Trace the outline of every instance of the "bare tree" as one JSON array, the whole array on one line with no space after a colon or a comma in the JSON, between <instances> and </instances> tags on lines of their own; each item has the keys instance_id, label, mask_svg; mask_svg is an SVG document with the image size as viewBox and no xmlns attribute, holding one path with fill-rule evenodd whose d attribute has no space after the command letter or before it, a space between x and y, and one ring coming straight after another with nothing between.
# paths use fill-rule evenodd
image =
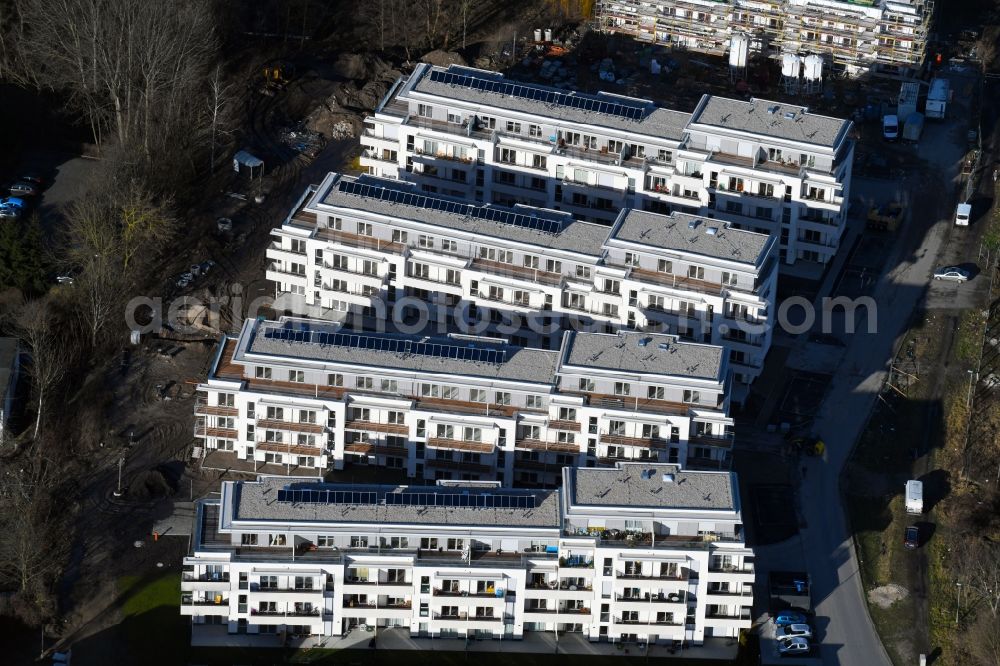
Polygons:
<instances>
[{"instance_id":1,"label":"bare tree","mask_svg":"<svg viewBox=\"0 0 1000 666\"><path fill-rule=\"evenodd\" d=\"M37 404L34 437L38 438L42 425L46 401L50 392L65 376L70 361L66 332L59 326L49 297L26 302L17 318L16 325L19 334L30 350L29 376L31 377Z\"/></svg>"},{"instance_id":2,"label":"bare tree","mask_svg":"<svg viewBox=\"0 0 1000 666\"><path fill-rule=\"evenodd\" d=\"M980 613L974 622L964 634L962 639L970 655L979 666L1000 666L1000 618L995 615Z\"/></svg>"},{"instance_id":3,"label":"bare tree","mask_svg":"<svg viewBox=\"0 0 1000 666\"><path fill-rule=\"evenodd\" d=\"M233 86L223 79L220 66L216 65L209 82L208 97L208 108L210 143L210 171L215 172L218 135L221 132L226 133L231 110L231 103L234 93Z\"/></svg>"},{"instance_id":4,"label":"bare tree","mask_svg":"<svg viewBox=\"0 0 1000 666\"><path fill-rule=\"evenodd\" d=\"M1000 617L1000 544L984 539L975 537L962 540L956 560L957 572L973 602L985 604L994 617Z\"/></svg>"}]
</instances>

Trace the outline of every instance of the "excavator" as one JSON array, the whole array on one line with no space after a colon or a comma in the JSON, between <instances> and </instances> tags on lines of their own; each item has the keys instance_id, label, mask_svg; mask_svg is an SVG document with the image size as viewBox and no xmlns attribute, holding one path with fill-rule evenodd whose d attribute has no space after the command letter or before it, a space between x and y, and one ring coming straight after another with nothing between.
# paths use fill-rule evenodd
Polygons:
<instances>
[{"instance_id":1,"label":"excavator","mask_svg":"<svg viewBox=\"0 0 1000 666\"><path fill-rule=\"evenodd\" d=\"M821 456L825 453L825 443L819 438L815 436L809 435L807 436L790 436L786 438L787 443L790 449L797 453L802 453L810 457Z\"/></svg>"}]
</instances>

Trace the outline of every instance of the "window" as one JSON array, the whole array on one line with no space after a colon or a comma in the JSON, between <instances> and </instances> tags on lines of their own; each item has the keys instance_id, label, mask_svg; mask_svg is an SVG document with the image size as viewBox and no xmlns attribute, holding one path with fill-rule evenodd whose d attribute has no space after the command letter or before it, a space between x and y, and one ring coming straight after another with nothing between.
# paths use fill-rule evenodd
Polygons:
<instances>
[{"instance_id":1,"label":"window","mask_svg":"<svg viewBox=\"0 0 1000 666\"><path fill-rule=\"evenodd\" d=\"M521 125L519 122L511 121L506 121L506 132L521 134Z\"/></svg>"},{"instance_id":2,"label":"window","mask_svg":"<svg viewBox=\"0 0 1000 666\"><path fill-rule=\"evenodd\" d=\"M665 391L664 387L650 386L647 389L647 398L653 400L661 400L665 399Z\"/></svg>"},{"instance_id":3,"label":"window","mask_svg":"<svg viewBox=\"0 0 1000 666\"><path fill-rule=\"evenodd\" d=\"M542 128L538 125L532 124L528 124L528 130L529 136L534 137L542 137Z\"/></svg>"},{"instance_id":4,"label":"window","mask_svg":"<svg viewBox=\"0 0 1000 666\"><path fill-rule=\"evenodd\" d=\"M350 541L350 547L355 548L366 548L368 545L368 536L351 536Z\"/></svg>"},{"instance_id":5,"label":"window","mask_svg":"<svg viewBox=\"0 0 1000 666\"><path fill-rule=\"evenodd\" d=\"M704 267L696 266L689 266L688 268L687 277L693 279L704 280Z\"/></svg>"},{"instance_id":6,"label":"window","mask_svg":"<svg viewBox=\"0 0 1000 666\"><path fill-rule=\"evenodd\" d=\"M595 383L593 380L586 378L580 378L579 381L579 390L583 392L595 392Z\"/></svg>"},{"instance_id":7,"label":"window","mask_svg":"<svg viewBox=\"0 0 1000 666\"><path fill-rule=\"evenodd\" d=\"M478 427L465 427L463 433L463 439L466 441L482 441L482 429Z\"/></svg>"},{"instance_id":8,"label":"window","mask_svg":"<svg viewBox=\"0 0 1000 666\"><path fill-rule=\"evenodd\" d=\"M357 229L358 235L371 237L373 234L373 228L371 224L369 223L358 222Z\"/></svg>"},{"instance_id":9,"label":"window","mask_svg":"<svg viewBox=\"0 0 1000 666\"><path fill-rule=\"evenodd\" d=\"M426 437L426 421L422 419L418 419L416 425L416 437Z\"/></svg>"},{"instance_id":10,"label":"window","mask_svg":"<svg viewBox=\"0 0 1000 666\"><path fill-rule=\"evenodd\" d=\"M526 407L530 409L537 409L541 408L543 404L542 400L542 396L538 395L527 395L526 398Z\"/></svg>"},{"instance_id":11,"label":"window","mask_svg":"<svg viewBox=\"0 0 1000 666\"><path fill-rule=\"evenodd\" d=\"M450 111L449 110L447 118L449 123L456 124L461 124L462 120L461 115Z\"/></svg>"},{"instance_id":12,"label":"window","mask_svg":"<svg viewBox=\"0 0 1000 666\"><path fill-rule=\"evenodd\" d=\"M546 272L557 273L562 273L562 262L550 259L546 259Z\"/></svg>"},{"instance_id":13,"label":"window","mask_svg":"<svg viewBox=\"0 0 1000 666\"><path fill-rule=\"evenodd\" d=\"M662 149L658 149L657 160L661 162L668 163L672 162L672 153L668 150Z\"/></svg>"},{"instance_id":14,"label":"window","mask_svg":"<svg viewBox=\"0 0 1000 666\"><path fill-rule=\"evenodd\" d=\"M495 392L495 398L494 403L500 405L510 405L511 401L511 394L508 392Z\"/></svg>"},{"instance_id":15,"label":"window","mask_svg":"<svg viewBox=\"0 0 1000 666\"><path fill-rule=\"evenodd\" d=\"M335 387L343 387L344 378L342 374L338 373L328 373L328 386Z\"/></svg>"},{"instance_id":16,"label":"window","mask_svg":"<svg viewBox=\"0 0 1000 666\"><path fill-rule=\"evenodd\" d=\"M277 589L278 585L278 581L277 576L269 575L260 576L259 583L260 589L264 590L271 589Z\"/></svg>"},{"instance_id":17,"label":"window","mask_svg":"<svg viewBox=\"0 0 1000 666\"><path fill-rule=\"evenodd\" d=\"M437 424L437 438L454 439L454 426L446 424Z\"/></svg>"},{"instance_id":18,"label":"window","mask_svg":"<svg viewBox=\"0 0 1000 666\"><path fill-rule=\"evenodd\" d=\"M241 545L248 546L256 546L258 543L258 534L241 534Z\"/></svg>"},{"instance_id":19,"label":"window","mask_svg":"<svg viewBox=\"0 0 1000 666\"><path fill-rule=\"evenodd\" d=\"M392 242L406 244L407 242L407 233L408 232L394 229L392 232Z\"/></svg>"},{"instance_id":20,"label":"window","mask_svg":"<svg viewBox=\"0 0 1000 666\"><path fill-rule=\"evenodd\" d=\"M356 388L366 390L372 390L374 385L373 378L369 376L357 376L356 379Z\"/></svg>"},{"instance_id":21,"label":"window","mask_svg":"<svg viewBox=\"0 0 1000 666\"><path fill-rule=\"evenodd\" d=\"M441 250L448 252L457 252L458 250L457 241L445 239L441 240Z\"/></svg>"},{"instance_id":22,"label":"window","mask_svg":"<svg viewBox=\"0 0 1000 666\"><path fill-rule=\"evenodd\" d=\"M524 255L523 259L523 263L524 267L532 269L538 269L539 265L539 257L532 255Z\"/></svg>"},{"instance_id":23,"label":"window","mask_svg":"<svg viewBox=\"0 0 1000 666\"><path fill-rule=\"evenodd\" d=\"M658 260L657 268L658 272L665 273L673 273L673 266L672 261L663 259Z\"/></svg>"},{"instance_id":24,"label":"window","mask_svg":"<svg viewBox=\"0 0 1000 666\"><path fill-rule=\"evenodd\" d=\"M332 535L319 535L317 538L317 547L331 548L335 547L335 537Z\"/></svg>"},{"instance_id":25,"label":"window","mask_svg":"<svg viewBox=\"0 0 1000 666\"><path fill-rule=\"evenodd\" d=\"M362 273L366 275L377 276L377 262L372 260L364 260L362 263Z\"/></svg>"},{"instance_id":26,"label":"window","mask_svg":"<svg viewBox=\"0 0 1000 666\"><path fill-rule=\"evenodd\" d=\"M651 295L648 298L648 303L647 305L648 309L656 311L665 311L664 299L665 298L661 296Z\"/></svg>"},{"instance_id":27,"label":"window","mask_svg":"<svg viewBox=\"0 0 1000 666\"><path fill-rule=\"evenodd\" d=\"M576 268L576 277L589 280L591 277L591 269L589 266L577 265Z\"/></svg>"},{"instance_id":28,"label":"window","mask_svg":"<svg viewBox=\"0 0 1000 666\"><path fill-rule=\"evenodd\" d=\"M267 420L284 420L284 408L268 406L266 410L266 414Z\"/></svg>"},{"instance_id":29,"label":"window","mask_svg":"<svg viewBox=\"0 0 1000 666\"><path fill-rule=\"evenodd\" d=\"M435 245L433 237L425 235L418 235L418 246L422 248L434 248Z\"/></svg>"},{"instance_id":30,"label":"window","mask_svg":"<svg viewBox=\"0 0 1000 666\"><path fill-rule=\"evenodd\" d=\"M265 379L270 380L272 377L272 372L271 368L267 367L255 367L255 377L258 379Z\"/></svg>"},{"instance_id":31,"label":"window","mask_svg":"<svg viewBox=\"0 0 1000 666\"><path fill-rule=\"evenodd\" d=\"M558 420L563 421L576 421L577 417L576 409L572 408L560 407L558 414Z\"/></svg>"},{"instance_id":32,"label":"window","mask_svg":"<svg viewBox=\"0 0 1000 666\"><path fill-rule=\"evenodd\" d=\"M625 265L632 266L639 266L639 255L635 253L630 252L626 252L624 257L624 261Z\"/></svg>"},{"instance_id":33,"label":"window","mask_svg":"<svg viewBox=\"0 0 1000 666\"><path fill-rule=\"evenodd\" d=\"M470 398L469 396L470 402L485 403L487 398L485 390L481 389L470 389Z\"/></svg>"},{"instance_id":34,"label":"window","mask_svg":"<svg viewBox=\"0 0 1000 666\"><path fill-rule=\"evenodd\" d=\"M737 283L737 276L735 273L723 272L722 275L722 284L729 286L735 286Z\"/></svg>"},{"instance_id":35,"label":"window","mask_svg":"<svg viewBox=\"0 0 1000 666\"><path fill-rule=\"evenodd\" d=\"M380 383L380 387L382 392L389 393L398 393L398 384L397 380L382 379Z\"/></svg>"},{"instance_id":36,"label":"window","mask_svg":"<svg viewBox=\"0 0 1000 666\"><path fill-rule=\"evenodd\" d=\"M683 402L688 403L696 403L700 401L700 392L691 390L683 390Z\"/></svg>"},{"instance_id":37,"label":"window","mask_svg":"<svg viewBox=\"0 0 1000 666\"><path fill-rule=\"evenodd\" d=\"M532 167L538 169L547 169L547 160L546 156L534 154L532 157Z\"/></svg>"},{"instance_id":38,"label":"window","mask_svg":"<svg viewBox=\"0 0 1000 666\"><path fill-rule=\"evenodd\" d=\"M422 550L431 549L437 550L438 546L438 539L436 538L424 537L420 539L420 547ZM424 580L422 577L422 581Z\"/></svg>"},{"instance_id":39,"label":"window","mask_svg":"<svg viewBox=\"0 0 1000 666\"><path fill-rule=\"evenodd\" d=\"M316 411L312 410L300 410L298 422L306 424L315 424L317 421L317 415Z\"/></svg>"},{"instance_id":40,"label":"window","mask_svg":"<svg viewBox=\"0 0 1000 666\"><path fill-rule=\"evenodd\" d=\"M620 396L629 396L631 393L631 384L624 382L615 382L614 387L614 394Z\"/></svg>"},{"instance_id":41,"label":"window","mask_svg":"<svg viewBox=\"0 0 1000 666\"><path fill-rule=\"evenodd\" d=\"M620 294L620 281L606 278L603 283L602 292L610 294Z\"/></svg>"},{"instance_id":42,"label":"window","mask_svg":"<svg viewBox=\"0 0 1000 666\"><path fill-rule=\"evenodd\" d=\"M288 373L288 381L295 383L304 383L305 381L304 371L296 370L290 370Z\"/></svg>"},{"instance_id":43,"label":"window","mask_svg":"<svg viewBox=\"0 0 1000 666\"><path fill-rule=\"evenodd\" d=\"M575 434L570 432L560 431L557 434L557 442L565 444L575 444Z\"/></svg>"},{"instance_id":44,"label":"window","mask_svg":"<svg viewBox=\"0 0 1000 666\"><path fill-rule=\"evenodd\" d=\"M417 115L423 117L431 117L433 114L433 107L430 105L422 104L418 104Z\"/></svg>"},{"instance_id":45,"label":"window","mask_svg":"<svg viewBox=\"0 0 1000 666\"><path fill-rule=\"evenodd\" d=\"M512 149L502 148L500 150L499 157L498 161L502 163L511 164L516 164L517 156L517 151Z\"/></svg>"}]
</instances>

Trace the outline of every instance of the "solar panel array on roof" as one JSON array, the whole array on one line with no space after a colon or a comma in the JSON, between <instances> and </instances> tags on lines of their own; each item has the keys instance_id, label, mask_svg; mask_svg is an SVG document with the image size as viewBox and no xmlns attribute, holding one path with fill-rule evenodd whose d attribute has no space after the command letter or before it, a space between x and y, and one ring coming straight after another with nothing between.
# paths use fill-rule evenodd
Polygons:
<instances>
[{"instance_id":1,"label":"solar panel array on roof","mask_svg":"<svg viewBox=\"0 0 1000 666\"><path fill-rule=\"evenodd\" d=\"M434 197L398 189L373 185L356 181L342 181L338 185L339 191L352 195L377 199L414 207L441 211L530 229L551 234L556 234L562 231L562 221L539 217L491 207L487 205L475 205L452 201L444 198Z\"/></svg>"},{"instance_id":2,"label":"solar panel array on roof","mask_svg":"<svg viewBox=\"0 0 1000 666\"><path fill-rule=\"evenodd\" d=\"M489 494L485 493L467 494L421 493L401 492L403 493L386 493L385 500L386 505L409 506L444 506L478 508L530 509L535 508L535 496L528 495Z\"/></svg>"},{"instance_id":3,"label":"solar panel array on roof","mask_svg":"<svg viewBox=\"0 0 1000 666\"><path fill-rule=\"evenodd\" d=\"M407 356L414 355L443 358L498 365L506 362L506 349L476 347L434 342L420 342L404 339L380 337L360 334L334 333L279 327L264 329L264 339L286 340L285 341L379 351Z\"/></svg>"},{"instance_id":4,"label":"solar panel array on roof","mask_svg":"<svg viewBox=\"0 0 1000 666\"><path fill-rule=\"evenodd\" d=\"M633 120L641 120L646 113L646 106L577 95L524 84L476 77L442 70L432 70L430 75L431 81L453 85L552 104L612 115Z\"/></svg>"},{"instance_id":5,"label":"solar panel array on roof","mask_svg":"<svg viewBox=\"0 0 1000 666\"><path fill-rule=\"evenodd\" d=\"M377 492L345 491L309 489L297 490L287 489L278 489L277 498L279 502L326 504L372 505L378 503Z\"/></svg>"}]
</instances>

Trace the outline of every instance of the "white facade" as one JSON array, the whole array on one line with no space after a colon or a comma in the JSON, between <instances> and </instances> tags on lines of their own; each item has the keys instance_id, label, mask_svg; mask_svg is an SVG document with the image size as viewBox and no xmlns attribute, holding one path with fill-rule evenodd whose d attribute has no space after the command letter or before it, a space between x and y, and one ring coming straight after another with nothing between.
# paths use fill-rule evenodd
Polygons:
<instances>
[{"instance_id":1,"label":"white facade","mask_svg":"<svg viewBox=\"0 0 1000 666\"><path fill-rule=\"evenodd\" d=\"M638 210L621 210L612 227L579 221L569 214L523 207L508 209L492 205L456 204L437 195L409 196L415 189L390 180L329 174L319 186L310 188L280 229L274 229L266 277L274 282L280 307L296 315L336 318L351 312L373 320L374 327L393 317L409 320L417 317L405 303L425 305L432 326L442 322L449 329L508 338L516 344L558 348L564 329L610 330L631 329L672 333L688 340L725 346L739 393L758 376L770 347L777 278L776 238L681 213L666 216ZM535 220L536 230L518 226L527 218ZM487 312L505 313L503 320L493 321ZM695 159L695 148L683 152Z\"/></svg>"},{"instance_id":2,"label":"white facade","mask_svg":"<svg viewBox=\"0 0 1000 666\"><path fill-rule=\"evenodd\" d=\"M853 155L850 121L810 114L806 108L758 100L747 102L704 95L693 114L658 108L652 102L608 94L587 95L508 80L498 73L453 66L445 69L420 64L408 78L399 80L365 124L361 162L371 175L399 178L416 183L424 192L501 205L521 204L567 211L579 220L613 223L622 207L665 213L679 211L731 221L740 228L778 234L780 257L789 264L801 258L825 263L836 252L846 213ZM711 179L712 174L743 178L742 189L723 189L728 180ZM823 219L822 230L799 223L811 219ZM780 114L767 111L777 105Z\"/></svg>"},{"instance_id":3,"label":"white facade","mask_svg":"<svg viewBox=\"0 0 1000 666\"><path fill-rule=\"evenodd\" d=\"M629 34L640 40L720 55L725 52L733 35L742 33L748 36L754 51L777 57L784 53L819 54L850 75L858 75L875 69L914 74L921 68L925 54L930 20L933 14L933 0L694 0L661 0L654 2L635 0L600 0L597 10L597 24L604 32Z\"/></svg>"},{"instance_id":4,"label":"white facade","mask_svg":"<svg viewBox=\"0 0 1000 666\"><path fill-rule=\"evenodd\" d=\"M184 561L181 614L191 616L195 634L201 625L225 625L230 633L338 636L354 628L396 629L414 637L520 640L532 632L578 632L593 641L701 644L709 637L733 637L751 625L753 551L745 546L735 477L725 472L683 472L672 466L631 464L609 469L565 469L562 491L506 491L464 487L349 486L270 478L255 482L223 482L220 500L203 500L198 506L192 552Z\"/></svg>"},{"instance_id":5,"label":"white facade","mask_svg":"<svg viewBox=\"0 0 1000 666\"><path fill-rule=\"evenodd\" d=\"M204 439L207 450L231 450L238 459L303 468L342 469L347 462L393 468L421 482L439 479L496 480L505 485L553 485L564 466L610 465L619 460L650 460L703 469L728 469L733 440L727 388L728 361L721 347L682 342L673 336L632 332L609 334L566 332L558 351L489 344L489 340L441 339L374 333L347 339L354 332L326 322L298 320L267 322L247 320L238 338L223 340L207 379L198 386L195 435ZM454 358L470 354L487 354L477 359Z\"/></svg>"}]
</instances>

